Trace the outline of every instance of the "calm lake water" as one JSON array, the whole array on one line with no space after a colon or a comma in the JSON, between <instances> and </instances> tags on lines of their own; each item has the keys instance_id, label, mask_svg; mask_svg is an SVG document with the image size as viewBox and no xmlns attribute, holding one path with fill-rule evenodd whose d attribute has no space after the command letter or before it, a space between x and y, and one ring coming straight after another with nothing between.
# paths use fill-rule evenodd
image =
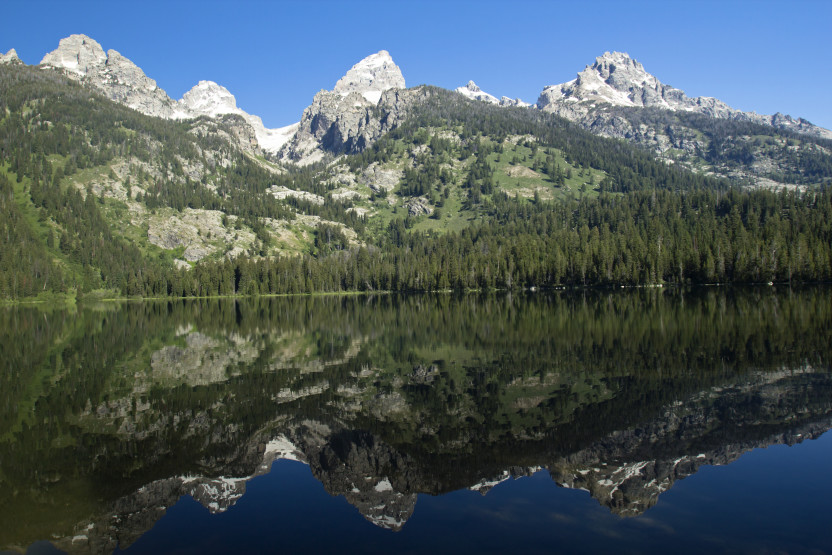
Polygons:
<instances>
[{"instance_id":1,"label":"calm lake water","mask_svg":"<svg viewBox=\"0 0 832 555\"><path fill-rule=\"evenodd\" d=\"M0 550L37 553L415 552L747 552L832 553L832 291L828 288L769 288L561 292L481 296L477 295L313 297L108 304L70 310L0 309Z\"/></svg>"}]
</instances>

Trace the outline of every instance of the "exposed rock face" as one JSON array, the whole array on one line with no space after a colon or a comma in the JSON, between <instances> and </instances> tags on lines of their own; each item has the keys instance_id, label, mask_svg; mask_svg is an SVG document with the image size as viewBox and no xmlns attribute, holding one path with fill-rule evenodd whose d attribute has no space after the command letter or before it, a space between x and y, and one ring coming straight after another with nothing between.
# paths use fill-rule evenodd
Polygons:
<instances>
[{"instance_id":1,"label":"exposed rock face","mask_svg":"<svg viewBox=\"0 0 832 555\"><path fill-rule=\"evenodd\" d=\"M455 91L470 99L495 104L500 104L500 101L496 97L481 90L472 79L470 80L465 87L458 87Z\"/></svg>"},{"instance_id":2,"label":"exposed rock face","mask_svg":"<svg viewBox=\"0 0 832 555\"><path fill-rule=\"evenodd\" d=\"M386 50L382 50L365 58L351 68L336 84L333 90L344 98L354 92L359 93L368 101L377 105L383 91L391 89L405 89L405 81L400 69Z\"/></svg>"},{"instance_id":3,"label":"exposed rock face","mask_svg":"<svg viewBox=\"0 0 832 555\"><path fill-rule=\"evenodd\" d=\"M375 193L386 193L392 191L402 179L403 171L392 169L384 169L376 162L367 167L362 174L359 181L372 189Z\"/></svg>"},{"instance_id":4,"label":"exposed rock face","mask_svg":"<svg viewBox=\"0 0 832 555\"><path fill-rule=\"evenodd\" d=\"M276 153L291 137L297 129L298 124L293 124L282 128L272 129L266 128L259 116L252 115L237 107L235 97L224 87L212 81L203 80L185 94L178 104L181 113L193 116L205 116L214 118L228 114L240 115L253 131L258 145L267 152Z\"/></svg>"},{"instance_id":5,"label":"exposed rock face","mask_svg":"<svg viewBox=\"0 0 832 555\"><path fill-rule=\"evenodd\" d=\"M90 71L94 71L104 65L107 60L107 56L100 44L96 41L84 35L79 34L70 36L60 40L58 49L45 55L41 61L42 65L59 68L63 68L81 77L86 76Z\"/></svg>"},{"instance_id":6,"label":"exposed rock face","mask_svg":"<svg viewBox=\"0 0 832 555\"><path fill-rule=\"evenodd\" d=\"M693 112L716 118L750 122L767 125L825 138L832 138L832 131L815 126L805 120L777 114L770 116L737 110L717 99L709 97L688 98L683 91L662 83L657 78L646 71L641 63L620 52L606 52L569 82L544 88L538 100L537 107L578 122L585 126L595 125L594 131L610 136L619 136L614 132L605 132L597 120L605 115L598 110L604 106L649 107L678 111Z\"/></svg>"},{"instance_id":7,"label":"exposed rock face","mask_svg":"<svg viewBox=\"0 0 832 555\"><path fill-rule=\"evenodd\" d=\"M474 81L470 80L465 87L459 87L454 91L472 100L477 100L506 107L529 107L532 105L525 102L518 98L514 99L504 96L499 100L494 96L481 90Z\"/></svg>"},{"instance_id":8,"label":"exposed rock face","mask_svg":"<svg viewBox=\"0 0 832 555\"><path fill-rule=\"evenodd\" d=\"M16 51L13 47L5 54L0 54L0 64L23 63L18 56Z\"/></svg>"},{"instance_id":9,"label":"exposed rock face","mask_svg":"<svg viewBox=\"0 0 832 555\"><path fill-rule=\"evenodd\" d=\"M433 209L430 205L429 201L424 197L416 197L405 204L411 216L430 215L433 213Z\"/></svg>"},{"instance_id":10,"label":"exposed rock face","mask_svg":"<svg viewBox=\"0 0 832 555\"><path fill-rule=\"evenodd\" d=\"M177 104L157 84L132 62L113 49L106 53L98 42L84 35L72 35L61 40L58 49L45 55L40 65L66 70L67 75L83 82L90 84L104 93L110 99L148 115L165 118L182 117L177 111Z\"/></svg>"},{"instance_id":11,"label":"exposed rock face","mask_svg":"<svg viewBox=\"0 0 832 555\"><path fill-rule=\"evenodd\" d=\"M227 89L211 81L201 81L178 101L172 99L134 63L114 50L105 51L98 42L84 35L72 35L61 40L58 49L45 55L40 64L45 66L65 70L68 76L95 87L112 100L125 105L147 115L169 119L182 119L203 116L217 118L230 114L240 116L245 122L240 124L249 129L234 129L239 143L244 150L251 151L260 148L267 152L276 153L297 129L297 124L275 129L267 129L260 118L247 113L236 106L236 99ZM257 139L253 145L247 138L251 134Z\"/></svg>"},{"instance_id":12,"label":"exposed rock face","mask_svg":"<svg viewBox=\"0 0 832 555\"><path fill-rule=\"evenodd\" d=\"M305 109L296 133L280 152L284 160L303 165L320 160L328 153L359 152L401 121L409 96L409 91L404 91L405 83L400 70L385 50L366 58L351 68L336 84L332 91L322 90L316 94L310 106Z\"/></svg>"},{"instance_id":13,"label":"exposed rock face","mask_svg":"<svg viewBox=\"0 0 832 555\"><path fill-rule=\"evenodd\" d=\"M503 95L500 100L500 105L504 107L530 107L533 106L529 103L525 102L519 98L512 99Z\"/></svg>"}]
</instances>

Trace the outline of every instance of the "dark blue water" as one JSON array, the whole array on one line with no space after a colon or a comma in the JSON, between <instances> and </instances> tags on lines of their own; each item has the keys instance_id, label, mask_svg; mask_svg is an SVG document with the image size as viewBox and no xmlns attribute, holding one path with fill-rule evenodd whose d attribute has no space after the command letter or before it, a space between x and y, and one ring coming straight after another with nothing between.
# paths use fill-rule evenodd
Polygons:
<instances>
[{"instance_id":1,"label":"dark blue water","mask_svg":"<svg viewBox=\"0 0 832 555\"><path fill-rule=\"evenodd\" d=\"M832 553L832 289L741 289L594 291L529 294L287 298L126 304L52 311L18 308L0 311L0 550L36 553L352 553Z\"/></svg>"},{"instance_id":2,"label":"dark blue water","mask_svg":"<svg viewBox=\"0 0 832 555\"><path fill-rule=\"evenodd\" d=\"M224 514L212 515L190 497L185 497L125 553L336 552L377 553L503 553L521 551L528 553L648 553L832 553L832 432L792 446L776 445L748 452L728 466L702 466L696 474L678 482L641 516L630 518L617 517L584 492L556 486L546 470L498 484L484 496L466 489L439 496L419 495L414 514L399 533L381 529L367 521L341 497L330 496L302 462L276 461L269 474L250 480L247 494Z\"/></svg>"}]
</instances>

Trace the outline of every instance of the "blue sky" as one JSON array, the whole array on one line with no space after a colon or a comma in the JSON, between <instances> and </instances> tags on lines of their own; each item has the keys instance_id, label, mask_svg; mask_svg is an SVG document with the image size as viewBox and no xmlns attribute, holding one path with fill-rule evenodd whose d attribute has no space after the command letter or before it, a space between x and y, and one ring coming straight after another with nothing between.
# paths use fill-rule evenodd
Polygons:
<instances>
[{"instance_id":1,"label":"blue sky","mask_svg":"<svg viewBox=\"0 0 832 555\"><path fill-rule=\"evenodd\" d=\"M714 96L737 108L767 114L781 111L832 129L832 73L828 68L832 3L826 0L769 2L713 1L488 1L243 1L81 1L4 0L0 8L0 50L16 49L25 63L36 64L68 34L83 33L132 60L174 98L179 98L201 79L213 80L230 89L242 109L261 116L268 127L295 123L318 90L332 88L339 77L363 57L386 48L400 67L409 86L426 83L452 89L472 79L485 91L535 102L544 86L567 81L606 50L626 51L663 82L684 90L691 96Z\"/></svg>"}]
</instances>

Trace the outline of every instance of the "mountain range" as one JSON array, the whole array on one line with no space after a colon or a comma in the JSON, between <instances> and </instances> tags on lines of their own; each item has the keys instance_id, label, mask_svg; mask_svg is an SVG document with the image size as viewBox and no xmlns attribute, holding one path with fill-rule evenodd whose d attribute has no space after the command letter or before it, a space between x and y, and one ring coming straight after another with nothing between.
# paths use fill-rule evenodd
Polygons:
<instances>
[{"instance_id":1,"label":"mountain range","mask_svg":"<svg viewBox=\"0 0 832 555\"><path fill-rule=\"evenodd\" d=\"M265 291L304 290L478 288L502 287L814 279L831 274L824 217L807 216L827 209L826 196L819 203L802 194L825 192L832 183L832 133L796 117L741 112L713 98L692 98L658 80L625 53L605 53L568 83L544 87L535 105L487 94L472 82L453 91L427 85L411 87L389 53L382 50L354 64L331 88L319 91L294 125L269 130L259 117L240 109L232 92L217 83L202 80L176 101L129 59L84 35L71 35L35 67L22 64L13 49L0 58L0 106L8 116L0 122L0 185L8 194L0 232L6 231L5 260L32 259L27 268L9 263L0 274L0 297L30 297L46 291L115 291L122 295L194 295ZM254 280L203 279L187 272L201 263L234 264L289 256L283 263L316 265L315 280L262 282L265 270ZM512 244L534 235L535 248L465 247L465 233L477 228L476 240L503 241L506 227L535 219L547 220L531 229L513 227ZM772 202L764 191L795 192L800 205L779 196L780 219L759 216ZM655 229L631 227L645 193ZM706 210L670 209L700 193ZM573 205L595 206L605 214L602 221ZM558 250L541 263L531 259L534 250ZM731 206L720 205L728 189L754 198L731 197ZM661 248L646 250L639 245L663 236ZM591 234L607 225L600 249ZM455 271L445 261L452 258L468 266ZM620 200L612 211L602 208L607 198ZM360 273L353 256L364 248ZM691 237L716 226L721 233ZM668 195L666 204L654 202L659 193ZM782 223L810 218L789 229ZM741 221L731 220L733 205ZM294 267L284 275L303 274ZM229 272L216 266L206 272Z\"/></svg>"},{"instance_id":2,"label":"mountain range","mask_svg":"<svg viewBox=\"0 0 832 555\"><path fill-rule=\"evenodd\" d=\"M266 129L260 118L237 108L234 96L218 83L202 81L175 102L133 63L115 50L105 51L97 41L84 35L72 35L61 40L57 49L45 55L40 65L65 70L67 75L97 88L113 100L151 116L173 119L239 114L254 130L259 148L280 158L302 163L320 159L320 149L326 151L328 147L316 133L326 127L341 124L326 117L349 120L349 113L364 115L362 110L380 104L383 91L406 88L404 76L387 51L383 50L360 61L338 80L332 90L319 92L305 111L299 123L276 129ZM526 107L557 114L607 136L629 138L632 131L617 129L611 119L605 116L605 109L612 107L656 108L669 111L700 114L714 118L767 125L832 140L832 131L814 125L804 119L781 114L765 115L737 110L717 99L709 97L688 98L684 92L660 81L626 53L606 52L568 82L544 87L536 103L532 105L519 99L498 98L483 91L473 81L455 90L465 97L506 107ZM4 64L19 58L12 49L3 59ZM318 144L301 146L310 135L318 137ZM289 141L295 142L291 154L282 148Z\"/></svg>"}]
</instances>

